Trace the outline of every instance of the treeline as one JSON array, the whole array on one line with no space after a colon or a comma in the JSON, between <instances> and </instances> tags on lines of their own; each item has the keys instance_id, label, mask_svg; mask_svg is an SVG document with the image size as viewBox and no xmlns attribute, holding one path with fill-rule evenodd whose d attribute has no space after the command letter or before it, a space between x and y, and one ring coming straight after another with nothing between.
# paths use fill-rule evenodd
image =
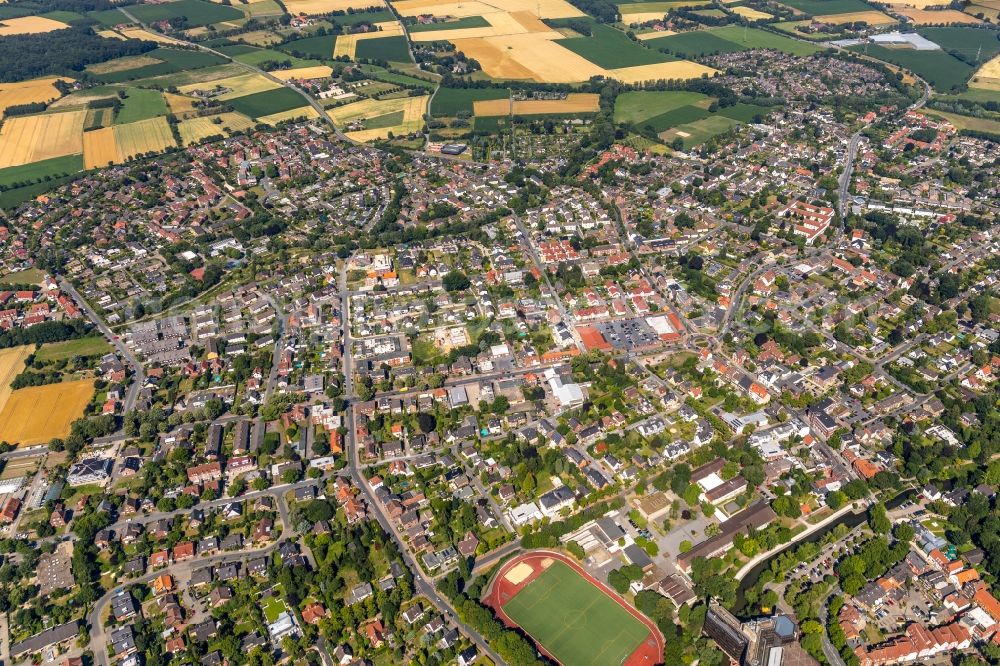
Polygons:
<instances>
[{"instance_id":1,"label":"treeline","mask_svg":"<svg viewBox=\"0 0 1000 666\"><path fill-rule=\"evenodd\" d=\"M569 0L570 4L578 9L604 23L613 23L619 20L619 15L618 6L606 0Z\"/></svg>"},{"instance_id":2,"label":"treeline","mask_svg":"<svg viewBox=\"0 0 1000 666\"><path fill-rule=\"evenodd\" d=\"M33 14L38 14L55 11L68 11L80 13L91 11L100 11L113 9L119 5L108 0L30 0L26 2L19 2L15 0L6 5L10 7L18 7L23 4ZM131 2L122 2L121 5L134 4Z\"/></svg>"},{"instance_id":3,"label":"treeline","mask_svg":"<svg viewBox=\"0 0 1000 666\"><path fill-rule=\"evenodd\" d=\"M90 27L73 27L41 34L10 35L0 39L0 62L6 63L0 72L0 83L16 82L51 74L67 74L78 76L88 64L97 63L125 56L139 55L158 48L155 42L143 40L109 40L96 35Z\"/></svg>"},{"instance_id":4,"label":"treeline","mask_svg":"<svg viewBox=\"0 0 1000 666\"><path fill-rule=\"evenodd\" d=\"M621 497L617 497L606 503L592 506L561 521L554 522L540 526L537 531L526 534L521 541L522 548L527 549L558 546L560 537L577 529L591 520L595 520L611 510L620 508L624 505L624 501Z\"/></svg>"},{"instance_id":5,"label":"treeline","mask_svg":"<svg viewBox=\"0 0 1000 666\"><path fill-rule=\"evenodd\" d=\"M7 106L3 112L3 116L6 117L35 114L40 113L45 111L48 105L43 102L36 102Z\"/></svg>"},{"instance_id":6,"label":"treeline","mask_svg":"<svg viewBox=\"0 0 1000 666\"><path fill-rule=\"evenodd\" d=\"M43 322L27 328L18 328L0 333L0 348L8 348L18 346L50 343L83 337L90 332L90 324L83 320L75 320L71 322L57 321Z\"/></svg>"}]
</instances>

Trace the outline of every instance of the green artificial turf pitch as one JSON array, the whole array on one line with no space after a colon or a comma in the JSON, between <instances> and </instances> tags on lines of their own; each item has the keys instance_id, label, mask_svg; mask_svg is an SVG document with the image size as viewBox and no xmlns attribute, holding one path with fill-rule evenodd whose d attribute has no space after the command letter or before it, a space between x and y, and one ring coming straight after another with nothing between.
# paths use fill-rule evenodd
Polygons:
<instances>
[{"instance_id":1,"label":"green artificial turf pitch","mask_svg":"<svg viewBox=\"0 0 1000 666\"><path fill-rule=\"evenodd\" d=\"M537 578L531 582L503 606L503 611L549 653L565 666L618 666L649 636L649 629L614 600L566 564L556 560Z\"/></svg>"}]
</instances>

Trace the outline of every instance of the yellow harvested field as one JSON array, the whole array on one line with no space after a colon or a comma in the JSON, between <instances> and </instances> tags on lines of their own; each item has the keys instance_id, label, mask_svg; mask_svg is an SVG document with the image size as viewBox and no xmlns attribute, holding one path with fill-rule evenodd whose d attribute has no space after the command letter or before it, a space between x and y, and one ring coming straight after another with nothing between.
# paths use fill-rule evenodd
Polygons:
<instances>
[{"instance_id":1,"label":"yellow harvested field","mask_svg":"<svg viewBox=\"0 0 1000 666\"><path fill-rule=\"evenodd\" d=\"M969 84L970 87L992 90L1000 90L1000 54L983 65L975 74Z\"/></svg>"},{"instance_id":2,"label":"yellow harvested field","mask_svg":"<svg viewBox=\"0 0 1000 666\"><path fill-rule=\"evenodd\" d=\"M609 76L625 83L632 84L650 80L669 79L690 79L699 78L704 74L710 77L716 74L718 70L690 61L681 60L676 61L608 70Z\"/></svg>"},{"instance_id":3,"label":"yellow harvested field","mask_svg":"<svg viewBox=\"0 0 1000 666\"><path fill-rule=\"evenodd\" d=\"M94 74L107 74L125 71L145 66L161 64L163 61L151 56L145 55L139 55L135 56L127 56L100 63L91 64L86 67L87 71Z\"/></svg>"},{"instance_id":4,"label":"yellow harvested field","mask_svg":"<svg viewBox=\"0 0 1000 666\"><path fill-rule=\"evenodd\" d=\"M188 84L177 88L182 93L191 94L197 91L207 92L217 89L225 89L229 91L211 98L222 101L281 87L281 85L262 75L255 73L247 73L240 75L214 80L208 82Z\"/></svg>"},{"instance_id":5,"label":"yellow harvested field","mask_svg":"<svg viewBox=\"0 0 1000 666\"><path fill-rule=\"evenodd\" d=\"M818 16L814 17L816 21L833 25L841 25L849 23L863 22L871 26L886 25L896 23L895 19L881 12L871 10L867 11L852 12L837 14Z\"/></svg>"},{"instance_id":6,"label":"yellow harvested field","mask_svg":"<svg viewBox=\"0 0 1000 666\"><path fill-rule=\"evenodd\" d=\"M284 5L291 15L302 14L313 15L330 13L336 11L346 11L350 9L364 9L370 7L385 8L385 3L380 0L285 0Z\"/></svg>"},{"instance_id":7,"label":"yellow harvested field","mask_svg":"<svg viewBox=\"0 0 1000 666\"><path fill-rule=\"evenodd\" d=\"M34 345L24 345L0 350L0 410L1 412L12 394L10 385L14 378L23 371L27 357L34 352Z\"/></svg>"},{"instance_id":8,"label":"yellow harvested field","mask_svg":"<svg viewBox=\"0 0 1000 666\"><path fill-rule=\"evenodd\" d=\"M26 16L24 17L5 19L0 20L0 36L6 36L26 34L33 34L44 33L70 27L66 23L38 16Z\"/></svg>"},{"instance_id":9,"label":"yellow harvested field","mask_svg":"<svg viewBox=\"0 0 1000 666\"><path fill-rule=\"evenodd\" d=\"M948 4L942 0L881 0L882 3L893 6L908 6L922 9L931 6L940 6Z\"/></svg>"},{"instance_id":10,"label":"yellow harvested field","mask_svg":"<svg viewBox=\"0 0 1000 666\"><path fill-rule=\"evenodd\" d=\"M964 12L977 17L982 14L983 18L995 22L1000 22L1000 8L994 8L978 4L967 5Z\"/></svg>"},{"instance_id":11,"label":"yellow harvested field","mask_svg":"<svg viewBox=\"0 0 1000 666\"><path fill-rule=\"evenodd\" d=\"M355 141L364 142L387 138L389 132L398 135L418 131L422 128L430 96L421 96L381 100L367 99L342 106L329 109L328 113L337 125L344 126L402 111L403 115L402 120L398 125L374 129L363 129L346 132L347 136Z\"/></svg>"},{"instance_id":12,"label":"yellow harvested field","mask_svg":"<svg viewBox=\"0 0 1000 666\"><path fill-rule=\"evenodd\" d=\"M114 30L108 29L100 30L95 33L102 37L109 39L125 40L126 38L122 35Z\"/></svg>"},{"instance_id":13,"label":"yellow harvested field","mask_svg":"<svg viewBox=\"0 0 1000 666\"><path fill-rule=\"evenodd\" d=\"M622 15L622 21L625 25L646 23L647 22L660 20L664 18L666 11L661 12L646 12L624 13Z\"/></svg>"},{"instance_id":14,"label":"yellow harvested field","mask_svg":"<svg viewBox=\"0 0 1000 666\"><path fill-rule=\"evenodd\" d=\"M120 161L125 161L133 157L147 153L158 153L176 145L171 129L165 117L161 116L126 124L116 125L113 128Z\"/></svg>"},{"instance_id":15,"label":"yellow harvested field","mask_svg":"<svg viewBox=\"0 0 1000 666\"><path fill-rule=\"evenodd\" d=\"M83 140L84 167L88 169L105 167L119 161L113 126L84 132Z\"/></svg>"},{"instance_id":16,"label":"yellow harvested field","mask_svg":"<svg viewBox=\"0 0 1000 666\"><path fill-rule=\"evenodd\" d=\"M732 7L733 13L748 19L753 20L768 19L772 18L772 15L746 6Z\"/></svg>"},{"instance_id":17,"label":"yellow harvested field","mask_svg":"<svg viewBox=\"0 0 1000 666\"><path fill-rule=\"evenodd\" d=\"M61 77L46 77L15 83L0 83L0 115L10 106L34 103L47 103L59 97L60 93L53 85ZM73 82L67 77L62 77L64 81Z\"/></svg>"},{"instance_id":18,"label":"yellow harvested field","mask_svg":"<svg viewBox=\"0 0 1000 666\"><path fill-rule=\"evenodd\" d=\"M562 34L547 26L532 13L523 11L511 13L492 11L481 16L491 25L482 27L434 30L410 33L410 39L416 42L438 41L500 36L530 33L544 36L547 39L557 39L562 38Z\"/></svg>"},{"instance_id":19,"label":"yellow harvested field","mask_svg":"<svg viewBox=\"0 0 1000 666\"><path fill-rule=\"evenodd\" d=\"M83 149L82 134L87 111L79 110L33 116L18 116L5 120L0 131L0 168L21 165L46 159L81 153Z\"/></svg>"},{"instance_id":20,"label":"yellow harvested field","mask_svg":"<svg viewBox=\"0 0 1000 666\"><path fill-rule=\"evenodd\" d=\"M525 34L462 40L449 40L460 51L477 60L488 75L498 79L530 79L538 82L563 83L582 81L594 76L604 75L607 71L541 34Z\"/></svg>"},{"instance_id":21,"label":"yellow harvested field","mask_svg":"<svg viewBox=\"0 0 1000 666\"><path fill-rule=\"evenodd\" d=\"M457 17L480 16L499 11L512 13L527 12L539 18L567 18L583 16L582 12L564 0L472 0L468 2L453 0L402 0L393 4L394 8L403 16L417 16L423 14L430 14L441 17L450 16Z\"/></svg>"},{"instance_id":22,"label":"yellow harvested field","mask_svg":"<svg viewBox=\"0 0 1000 666\"><path fill-rule=\"evenodd\" d=\"M677 34L675 31L669 30L663 30L657 31L656 30L649 32L636 35L636 38L641 41Z\"/></svg>"},{"instance_id":23,"label":"yellow harvested field","mask_svg":"<svg viewBox=\"0 0 1000 666\"><path fill-rule=\"evenodd\" d=\"M194 104L196 100L192 97L171 93L162 93L171 113L180 117L184 117L186 113L187 115L196 111Z\"/></svg>"},{"instance_id":24,"label":"yellow harvested field","mask_svg":"<svg viewBox=\"0 0 1000 666\"><path fill-rule=\"evenodd\" d=\"M930 10L911 8L900 8L895 10L898 13L911 19L915 25L922 25L946 23L955 23L976 24L980 23L979 19L964 12L951 9L939 10Z\"/></svg>"},{"instance_id":25,"label":"yellow harvested field","mask_svg":"<svg viewBox=\"0 0 1000 666\"><path fill-rule=\"evenodd\" d=\"M275 125L283 121L292 120L313 119L318 117L318 112L311 106L305 106L288 110L277 113L259 117L257 121L271 125Z\"/></svg>"},{"instance_id":26,"label":"yellow harvested field","mask_svg":"<svg viewBox=\"0 0 1000 666\"><path fill-rule=\"evenodd\" d=\"M193 118L179 122L178 127L184 146L190 145L201 141L210 136L225 134L248 129L254 127L254 122L248 117L242 114L234 112L229 112L216 115ZM222 122L216 123L214 119L218 119Z\"/></svg>"},{"instance_id":27,"label":"yellow harvested field","mask_svg":"<svg viewBox=\"0 0 1000 666\"><path fill-rule=\"evenodd\" d=\"M398 21L391 21L374 24L382 29L377 31L341 35L338 36L334 45L333 58L344 56L354 59L356 50L356 45L358 41L403 35L403 30Z\"/></svg>"},{"instance_id":28,"label":"yellow harvested field","mask_svg":"<svg viewBox=\"0 0 1000 666\"><path fill-rule=\"evenodd\" d=\"M271 72L272 75L284 81L295 79L315 79L326 78L330 76L332 72L332 68L325 65L318 65L320 66L305 67L282 70Z\"/></svg>"},{"instance_id":29,"label":"yellow harvested field","mask_svg":"<svg viewBox=\"0 0 1000 666\"><path fill-rule=\"evenodd\" d=\"M570 93L565 99L557 100L516 100L511 102L507 99L474 101L474 116L502 116L511 114L522 115L579 113L595 112L599 110L599 95L594 93Z\"/></svg>"},{"instance_id":30,"label":"yellow harvested field","mask_svg":"<svg viewBox=\"0 0 1000 666\"><path fill-rule=\"evenodd\" d=\"M136 39L153 41L158 43L167 44L180 44L179 40L174 39L161 34L149 31L139 28L128 28L120 31L123 36L129 39Z\"/></svg>"},{"instance_id":31,"label":"yellow harvested field","mask_svg":"<svg viewBox=\"0 0 1000 666\"><path fill-rule=\"evenodd\" d=\"M25 388L14 391L0 412L0 440L19 445L32 445L45 443L56 437L65 437L70 434L72 422L81 417L94 392L94 380L88 379Z\"/></svg>"}]
</instances>

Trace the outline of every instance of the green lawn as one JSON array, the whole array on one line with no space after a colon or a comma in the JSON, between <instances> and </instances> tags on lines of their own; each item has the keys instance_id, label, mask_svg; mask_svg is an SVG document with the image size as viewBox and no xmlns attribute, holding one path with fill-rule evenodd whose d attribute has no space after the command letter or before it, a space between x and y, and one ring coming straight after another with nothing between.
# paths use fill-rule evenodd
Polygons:
<instances>
[{"instance_id":1,"label":"green lawn","mask_svg":"<svg viewBox=\"0 0 1000 666\"><path fill-rule=\"evenodd\" d=\"M157 4L140 4L130 6L128 11L140 21L148 23L180 17L187 17L187 27L203 26L224 21L230 21L244 18L244 14L236 9L216 3L199 0L176 0L176 1Z\"/></svg>"},{"instance_id":2,"label":"green lawn","mask_svg":"<svg viewBox=\"0 0 1000 666\"><path fill-rule=\"evenodd\" d=\"M280 596L274 596L267 599L263 607L265 617L268 623L272 623L277 620L279 615L286 610L285 605Z\"/></svg>"},{"instance_id":3,"label":"green lawn","mask_svg":"<svg viewBox=\"0 0 1000 666\"><path fill-rule=\"evenodd\" d=\"M159 91L139 88L129 88L126 93L126 97L114 120L115 125L138 121L163 115L167 115L168 111L164 98Z\"/></svg>"},{"instance_id":4,"label":"green lawn","mask_svg":"<svg viewBox=\"0 0 1000 666\"><path fill-rule=\"evenodd\" d=\"M411 62L406 38L402 36L390 36L357 41L355 56L357 60L367 60L397 62Z\"/></svg>"},{"instance_id":5,"label":"green lawn","mask_svg":"<svg viewBox=\"0 0 1000 666\"><path fill-rule=\"evenodd\" d=\"M264 91L232 99L227 102L236 111L255 119L261 117L305 106L308 102L298 93L288 88L283 87L275 89Z\"/></svg>"},{"instance_id":6,"label":"green lawn","mask_svg":"<svg viewBox=\"0 0 1000 666\"><path fill-rule=\"evenodd\" d=\"M558 40L558 44L604 69L612 69L660 63L672 60L661 52L643 46L639 43L631 40L621 31L606 25L594 22L591 26L592 32L591 36L584 36Z\"/></svg>"},{"instance_id":7,"label":"green lawn","mask_svg":"<svg viewBox=\"0 0 1000 666\"><path fill-rule=\"evenodd\" d=\"M485 27L489 27L490 23L480 16L470 16L443 23L422 24L418 23L408 26L407 27L408 32L412 33L469 28Z\"/></svg>"},{"instance_id":8,"label":"green lawn","mask_svg":"<svg viewBox=\"0 0 1000 666\"><path fill-rule=\"evenodd\" d=\"M463 111L472 114L474 101L502 99L509 99L509 90L505 88L449 88L441 87L436 93L432 101L430 111L433 116L454 116Z\"/></svg>"},{"instance_id":9,"label":"green lawn","mask_svg":"<svg viewBox=\"0 0 1000 666\"><path fill-rule=\"evenodd\" d=\"M91 356L102 355L110 351L110 344L102 337L88 337L55 343L44 344L35 356L40 360L49 361L72 358L76 356Z\"/></svg>"},{"instance_id":10,"label":"green lawn","mask_svg":"<svg viewBox=\"0 0 1000 666\"><path fill-rule=\"evenodd\" d=\"M0 276L0 284L40 284L45 275L44 271L34 268L31 268Z\"/></svg>"},{"instance_id":11,"label":"green lawn","mask_svg":"<svg viewBox=\"0 0 1000 666\"><path fill-rule=\"evenodd\" d=\"M563 562L557 561L503 606L503 611L564 666L604 665L618 665L639 646L649 634L649 629L612 599Z\"/></svg>"}]
</instances>

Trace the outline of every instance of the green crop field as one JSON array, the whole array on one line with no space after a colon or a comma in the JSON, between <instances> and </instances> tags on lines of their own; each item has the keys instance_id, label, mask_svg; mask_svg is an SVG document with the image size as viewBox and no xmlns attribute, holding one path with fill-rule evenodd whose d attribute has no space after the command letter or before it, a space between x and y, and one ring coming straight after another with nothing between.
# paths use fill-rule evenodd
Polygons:
<instances>
[{"instance_id":1,"label":"green crop field","mask_svg":"<svg viewBox=\"0 0 1000 666\"><path fill-rule=\"evenodd\" d=\"M362 23L377 23L395 20L395 15L388 11L367 11L363 12L356 12L348 14L336 14L328 18L328 20L337 24L344 26L353 26Z\"/></svg>"},{"instance_id":2,"label":"green crop field","mask_svg":"<svg viewBox=\"0 0 1000 666\"><path fill-rule=\"evenodd\" d=\"M218 50L239 62L255 66L260 66L268 62L290 62L292 67L306 67L322 64L317 60L309 60L296 57L284 52L242 44L220 47ZM329 58L331 54L325 54L324 58Z\"/></svg>"},{"instance_id":3,"label":"green crop field","mask_svg":"<svg viewBox=\"0 0 1000 666\"><path fill-rule=\"evenodd\" d=\"M510 94L507 89L493 88L446 88L442 87L435 94L431 104L431 114L435 116L454 116L463 111L473 113L473 105L474 101L501 99L508 99Z\"/></svg>"},{"instance_id":4,"label":"green crop field","mask_svg":"<svg viewBox=\"0 0 1000 666\"><path fill-rule=\"evenodd\" d=\"M699 30L647 40L647 44L654 48L661 49L685 57L691 57L695 58L715 54L736 52L745 50L743 46L717 36L706 30Z\"/></svg>"},{"instance_id":5,"label":"green crop field","mask_svg":"<svg viewBox=\"0 0 1000 666\"><path fill-rule=\"evenodd\" d=\"M365 120L363 124L366 129L379 129L389 127L393 127L402 124L404 115L403 111L399 111L377 116Z\"/></svg>"},{"instance_id":6,"label":"green crop field","mask_svg":"<svg viewBox=\"0 0 1000 666\"><path fill-rule=\"evenodd\" d=\"M947 51L956 51L970 61L974 61L978 53L979 59L975 61L980 64L992 59L1000 50L1000 33L993 29L972 27L928 27L917 30L920 35L932 41Z\"/></svg>"},{"instance_id":7,"label":"green crop field","mask_svg":"<svg viewBox=\"0 0 1000 666\"><path fill-rule=\"evenodd\" d=\"M218 56L208 53L165 48L158 48L145 55L160 60L160 63L119 71L102 74L91 74L94 78L105 83L116 83L181 72L185 72L206 67L223 64L226 60Z\"/></svg>"},{"instance_id":8,"label":"green crop field","mask_svg":"<svg viewBox=\"0 0 1000 666\"><path fill-rule=\"evenodd\" d=\"M639 124L648 119L671 110L684 106L693 104L709 99L706 95L697 92L681 91L635 91L620 94L616 100L614 112L614 122L619 122Z\"/></svg>"},{"instance_id":9,"label":"green crop field","mask_svg":"<svg viewBox=\"0 0 1000 666\"><path fill-rule=\"evenodd\" d=\"M359 40L356 45L355 54L357 60L378 60L394 62L411 62L406 38L402 36L391 36L378 38Z\"/></svg>"},{"instance_id":10,"label":"green crop field","mask_svg":"<svg viewBox=\"0 0 1000 666\"><path fill-rule=\"evenodd\" d=\"M888 48L871 44L867 48L867 55L901 66L912 71L929 82L932 87L941 92L946 92L965 83L975 71L973 67L943 51L921 51L905 48ZM850 51L865 52L865 45L849 46Z\"/></svg>"},{"instance_id":11,"label":"green crop field","mask_svg":"<svg viewBox=\"0 0 1000 666\"><path fill-rule=\"evenodd\" d=\"M563 562L555 561L537 578L525 587L503 606L503 611L560 663L569 665L600 664L617 665L638 648L650 633L649 629L614 600Z\"/></svg>"},{"instance_id":12,"label":"green crop field","mask_svg":"<svg viewBox=\"0 0 1000 666\"><path fill-rule=\"evenodd\" d=\"M0 187L8 188L19 184L25 184L43 180L47 177L59 176L65 174L73 174L83 169L83 159L81 154L53 158L18 166L0 169Z\"/></svg>"},{"instance_id":13,"label":"green crop field","mask_svg":"<svg viewBox=\"0 0 1000 666\"><path fill-rule=\"evenodd\" d=\"M695 58L711 54L726 53L756 49L773 49L793 55L806 56L821 51L820 47L756 28L744 28L737 25L718 28L688 32L652 39L646 42L650 47L664 50L682 57Z\"/></svg>"},{"instance_id":14,"label":"green crop field","mask_svg":"<svg viewBox=\"0 0 1000 666\"><path fill-rule=\"evenodd\" d=\"M114 124L123 124L169 114L163 95L158 91L139 88L128 88L123 103L114 120Z\"/></svg>"},{"instance_id":15,"label":"green crop field","mask_svg":"<svg viewBox=\"0 0 1000 666\"><path fill-rule=\"evenodd\" d=\"M230 21L244 18L243 13L234 8L202 0L178 0L159 4L141 4L129 6L129 12L144 23L148 23L180 17L186 17L188 27L202 26L225 21Z\"/></svg>"},{"instance_id":16,"label":"green crop field","mask_svg":"<svg viewBox=\"0 0 1000 666\"><path fill-rule=\"evenodd\" d=\"M710 30L711 34L729 41L740 46L745 49L771 49L781 51L791 55L804 56L811 55L823 49L814 45L802 42L757 28L749 28L745 29L739 26L726 26Z\"/></svg>"},{"instance_id":17,"label":"green crop field","mask_svg":"<svg viewBox=\"0 0 1000 666\"><path fill-rule=\"evenodd\" d=\"M681 138L685 149L698 145L739 125L739 121L724 116L719 113L690 123L683 124L669 130L661 136L670 143L676 138Z\"/></svg>"},{"instance_id":18,"label":"green crop field","mask_svg":"<svg viewBox=\"0 0 1000 666\"><path fill-rule=\"evenodd\" d=\"M236 111L255 119L264 116L306 106L307 102L299 93L288 88L282 87L231 99L226 102Z\"/></svg>"},{"instance_id":19,"label":"green crop field","mask_svg":"<svg viewBox=\"0 0 1000 666\"><path fill-rule=\"evenodd\" d=\"M489 27L490 23L480 16L469 16L453 21L442 23L422 24L418 23L407 26L408 32L415 33L442 30L446 30L483 27Z\"/></svg>"},{"instance_id":20,"label":"green crop field","mask_svg":"<svg viewBox=\"0 0 1000 666\"><path fill-rule=\"evenodd\" d=\"M852 12L868 11L874 9L861 0L781 0L781 4L791 7L807 14L815 16L837 14Z\"/></svg>"},{"instance_id":21,"label":"green crop field","mask_svg":"<svg viewBox=\"0 0 1000 666\"><path fill-rule=\"evenodd\" d=\"M664 54L645 47L631 40L622 32L606 25L594 22L591 27L592 35L559 40L558 44L603 68L611 69L660 63L672 60Z\"/></svg>"},{"instance_id":22,"label":"green crop field","mask_svg":"<svg viewBox=\"0 0 1000 666\"><path fill-rule=\"evenodd\" d=\"M288 53L297 53L302 55L331 60L336 40L336 35L319 36L309 37L274 46L275 49Z\"/></svg>"},{"instance_id":23,"label":"green crop field","mask_svg":"<svg viewBox=\"0 0 1000 666\"><path fill-rule=\"evenodd\" d=\"M107 27L111 27L120 24L132 22L118 9L106 9L86 12L86 16L95 20L101 25Z\"/></svg>"},{"instance_id":24,"label":"green crop field","mask_svg":"<svg viewBox=\"0 0 1000 666\"><path fill-rule=\"evenodd\" d=\"M418 86L423 87L429 90L433 90L436 86L434 82L400 73L390 71L384 68L375 65L365 64L359 66L359 69L372 78L385 82L408 86Z\"/></svg>"},{"instance_id":25,"label":"green crop field","mask_svg":"<svg viewBox=\"0 0 1000 666\"><path fill-rule=\"evenodd\" d=\"M102 337L88 337L43 345L35 355L37 359L44 361L53 361L72 358L76 356L91 356L102 355L110 351L110 344Z\"/></svg>"}]
</instances>

